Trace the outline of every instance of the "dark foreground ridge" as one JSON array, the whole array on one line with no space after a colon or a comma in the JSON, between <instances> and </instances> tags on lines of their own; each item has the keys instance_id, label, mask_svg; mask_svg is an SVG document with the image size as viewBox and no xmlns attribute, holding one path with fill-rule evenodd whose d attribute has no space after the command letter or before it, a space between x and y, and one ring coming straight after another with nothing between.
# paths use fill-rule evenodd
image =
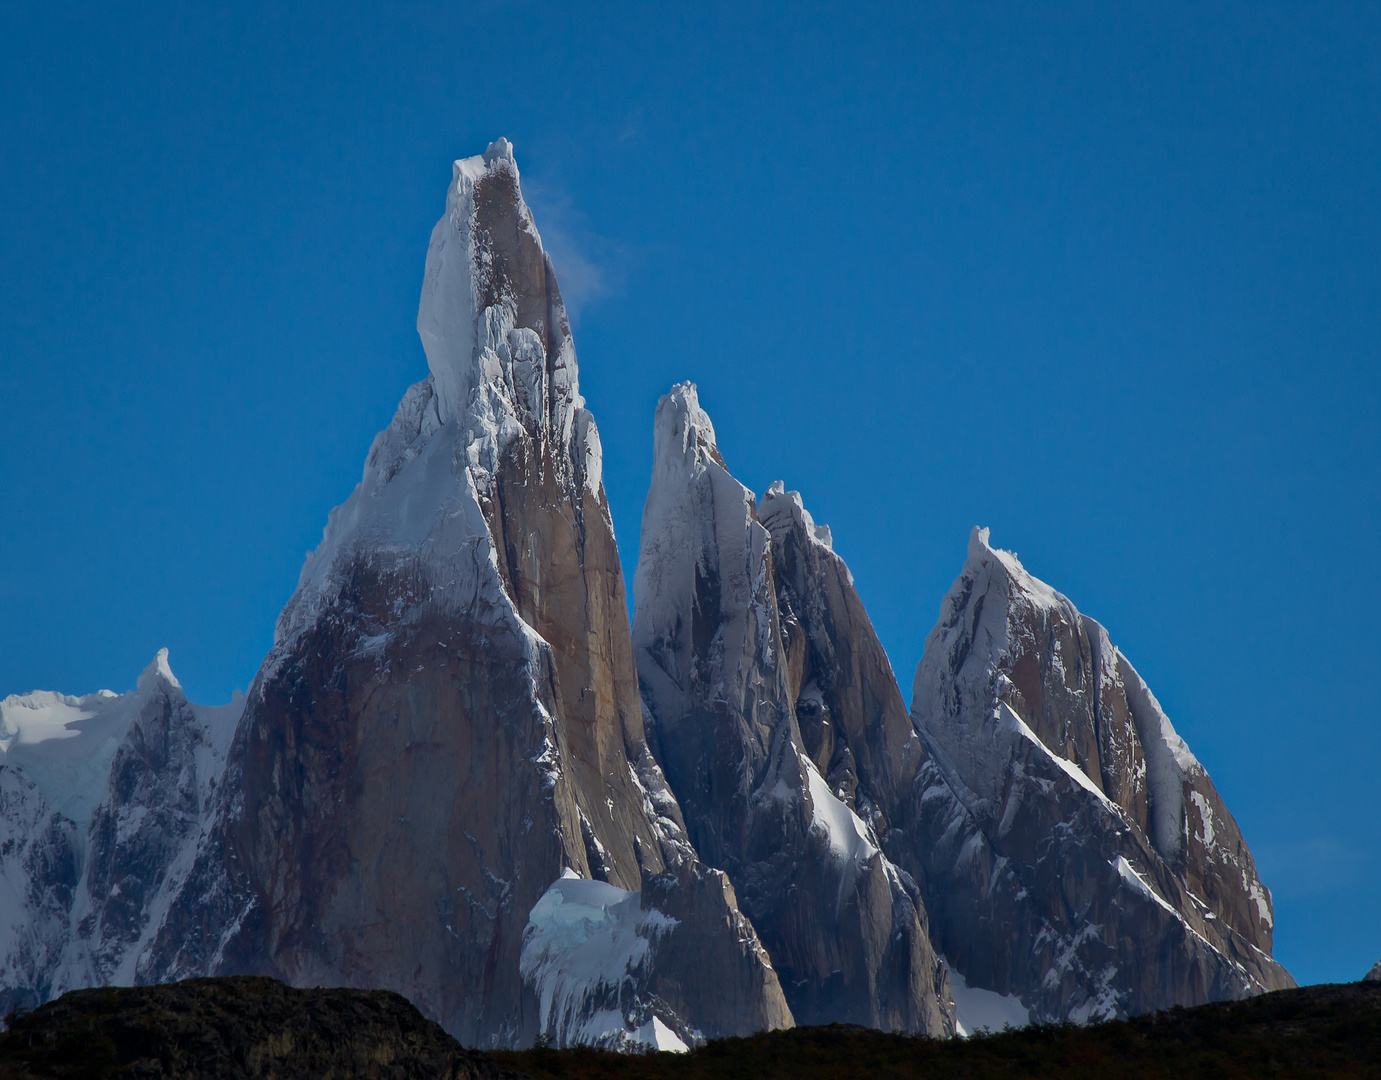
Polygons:
<instances>
[{"instance_id":1,"label":"dark foreground ridge","mask_svg":"<svg viewBox=\"0 0 1381 1080\"><path fill-rule=\"evenodd\" d=\"M178 1078L182 1080L343 1080L348 1077L363 1080L516 1080L486 1055L464 1048L402 996L388 990L294 989L268 977L197 978L152 987L87 989L71 992L31 1012L12 1017L0 1041L0 1078L28 1077L81 1080Z\"/></svg>"},{"instance_id":2,"label":"dark foreground ridge","mask_svg":"<svg viewBox=\"0 0 1381 1080\"><path fill-rule=\"evenodd\" d=\"M522 1073L534 1080L821 1080L846 1077L993 1080L997 1078L1244 1078L1381 1077L1381 982L1330 985L1275 992L1246 1000L1181 1009L1089 1026L1047 1025L960 1040L938 1040L841 1025L806 1027L714 1041L688 1054L628 1055L586 1048L485 1053L465 1049L396 992L341 989L298 990L264 977L228 977L144 987L77 990L30 1013L12 1017L0 1041L0 1078L247 1080L374 1080L518 1080Z\"/></svg>"},{"instance_id":3,"label":"dark foreground ridge","mask_svg":"<svg viewBox=\"0 0 1381 1080\"><path fill-rule=\"evenodd\" d=\"M585 1048L495 1053L496 1061L538 1080L818 1080L866 1077L872 1080L911 1078L985 1080L1040 1077L1050 1080L1210 1077L1232 1080L1243 1078L1381 1077L1381 984L1357 983L1279 991L1238 1002L1203 1005L1088 1026L1044 1025L966 1039L934 1040L841 1025L807 1027L714 1041L691 1053L626 1056Z\"/></svg>"}]
</instances>

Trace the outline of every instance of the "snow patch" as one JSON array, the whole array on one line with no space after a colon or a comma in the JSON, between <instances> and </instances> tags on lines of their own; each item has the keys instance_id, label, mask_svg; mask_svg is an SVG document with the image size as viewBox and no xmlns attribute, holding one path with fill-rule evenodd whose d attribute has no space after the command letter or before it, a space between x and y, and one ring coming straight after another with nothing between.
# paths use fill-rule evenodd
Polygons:
<instances>
[{"instance_id":1,"label":"snow patch","mask_svg":"<svg viewBox=\"0 0 1381 1080\"><path fill-rule=\"evenodd\" d=\"M689 1047L658 1017L654 1016L651 1020L638 1029L633 1035L629 1042L654 1050L683 1053L688 1051Z\"/></svg>"},{"instance_id":2,"label":"snow patch","mask_svg":"<svg viewBox=\"0 0 1381 1080\"><path fill-rule=\"evenodd\" d=\"M954 1002L957 1034L967 1036L983 1031L998 1032L1007 1027L1024 1027L1030 1023L1030 1012L1015 995L1006 995L977 987L970 987L964 976L944 960L944 964L949 974L952 998Z\"/></svg>"},{"instance_id":3,"label":"snow patch","mask_svg":"<svg viewBox=\"0 0 1381 1080\"><path fill-rule=\"evenodd\" d=\"M835 796L811 759L803 753L799 756L804 765L814 810L813 823L821 828L828 839L831 850L841 861L860 867L865 864L878 852L878 848L870 841L868 828L852 809Z\"/></svg>"}]
</instances>

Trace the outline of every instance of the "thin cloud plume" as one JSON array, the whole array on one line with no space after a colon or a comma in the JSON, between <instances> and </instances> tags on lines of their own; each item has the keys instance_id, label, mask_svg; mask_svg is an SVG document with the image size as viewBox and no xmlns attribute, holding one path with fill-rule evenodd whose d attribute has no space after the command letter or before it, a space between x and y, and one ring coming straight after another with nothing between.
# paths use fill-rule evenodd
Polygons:
<instances>
[{"instance_id":1,"label":"thin cloud plume","mask_svg":"<svg viewBox=\"0 0 1381 1080\"><path fill-rule=\"evenodd\" d=\"M616 244L592 231L585 215L575 207L569 194L552 189L542 182L523 179L523 194L532 211L545 248L555 268L562 296L572 323L578 325L581 313L590 304L617 294L622 278Z\"/></svg>"}]
</instances>

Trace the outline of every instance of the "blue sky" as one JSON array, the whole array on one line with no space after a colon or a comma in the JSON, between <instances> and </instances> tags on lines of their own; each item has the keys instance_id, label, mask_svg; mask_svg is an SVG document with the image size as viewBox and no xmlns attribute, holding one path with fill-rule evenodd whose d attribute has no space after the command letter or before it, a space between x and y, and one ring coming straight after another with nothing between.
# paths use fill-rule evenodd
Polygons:
<instances>
[{"instance_id":1,"label":"blue sky","mask_svg":"<svg viewBox=\"0 0 1381 1080\"><path fill-rule=\"evenodd\" d=\"M451 162L506 134L576 317L583 390L601 426L610 499L631 580L657 396L681 378L696 380L732 470L757 491L781 477L834 532L909 696L912 671L975 523L1105 626L1146 677L1236 813L1277 901L1277 955L1303 982L1357 979L1381 953L1381 662L1381 8L1366 3L764 4L18 5L0 0L0 509L0 691L126 689L161 645L194 699L216 703L251 681L307 550L358 479L367 445L426 364L413 328L428 234L442 207Z\"/></svg>"}]
</instances>

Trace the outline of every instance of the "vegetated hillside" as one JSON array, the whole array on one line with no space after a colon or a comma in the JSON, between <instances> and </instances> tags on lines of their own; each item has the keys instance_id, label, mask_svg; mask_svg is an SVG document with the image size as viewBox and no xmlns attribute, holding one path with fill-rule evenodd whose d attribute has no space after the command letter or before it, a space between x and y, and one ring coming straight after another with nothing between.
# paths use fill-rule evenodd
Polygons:
<instances>
[{"instance_id":1,"label":"vegetated hillside","mask_svg":"<svg viewBox=\"0 0 1381 1080\"><path fill-rule=\"evenodd\" d=\"M192 1080L343 1080L348 1077L363 1080L514 1080L486 1055L464 1048L399 994L388 991L341 989L296 990L266 976L194 979L151 987L90 989L70 992L34 1011L11 1016L0 1040L0 1077L99 1080L109 1077Z\"/></svg>"},{"instance_id":2,"label":"vegetated hillside","mask_svg":"<svg viewBox=\"0 0 1381 1080\"><path fill-rule=\"evenodd\" d=\"M1045 1025L959 1040L932 1040L839 1025L799 1028L711 1042L690 1054L626 1056L583 1048L495 1053L497 1062L540 1080L808 1080L832 1078L1031 1078L1232 1078L1381 1077L1381 984L1359 983L1279 991L1242 1001L1179 1009L1089 1026Z\"/></svg>"}]
</instances>

